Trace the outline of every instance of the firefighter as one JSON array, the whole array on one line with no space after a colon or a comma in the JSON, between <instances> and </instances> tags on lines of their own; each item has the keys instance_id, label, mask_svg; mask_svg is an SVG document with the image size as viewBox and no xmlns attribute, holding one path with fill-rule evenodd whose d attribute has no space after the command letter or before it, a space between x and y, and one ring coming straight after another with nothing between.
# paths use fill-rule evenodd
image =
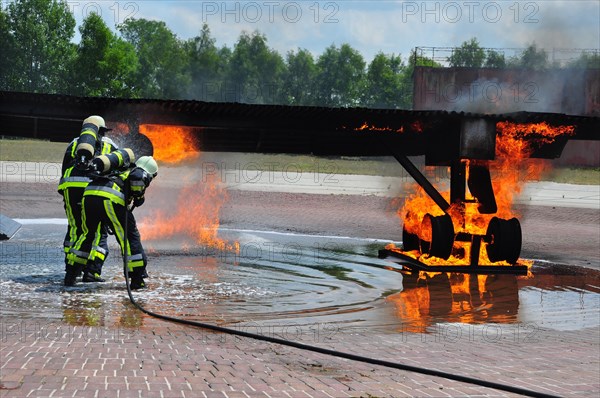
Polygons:
<instances>
[{"instance_id":1,"label":"firefighter","mask_svg":"<svg viewBox=\"0 0 600 398\"><path fill-rule=\"evenodd\" d=\"M65 153L62 164L62 176L57 191L63 196L63 203L68 222L68 228L63 244L65 256L65 270L68 274L71 267L68 262L68 255L70 251L81 232L81 205L84 189L91 180L88 175L88 165L93 157L115 151L118 147L111 139L105 136L106 132L112 130L107 128L104 120L101 116L94 115L84 119L80 135L71 142ZM94 241L93 248L93 269L82 270L79 266L76 270L77 276L83 271L83 282L104 282L100 275L103 264L108 254L108 246L107 242L108 234L106 227L101 227Z\"/></svg>"},{"instance_id":2,"label":"firefighter","mask_svg":"<svg viewBox=\"0 0 600 398\"><path fill-rule=\"evenodd\" d=\"M101 174L92 180L85 189L83 196L82 217L82 233L69 254L69 262L74 265L79 264L85 267L92 259L92 251L94 240L94 233L101 224L107 224L114 233L121 250L123 256L127 255L127 264L130 281L130 288L135 290L146 288L145 280L147 260L133 213L133 208L143 205L145 191L157 175L158 165L152 156L141 156L132 167L124 171L115 173ZM94 160L94 168L101 169L100 174L110 169L106 161L102 164L103 156ZM65 285L69 286L75 283L76 274L70 273L65 280Z\"/></svg>"}]
</instances>

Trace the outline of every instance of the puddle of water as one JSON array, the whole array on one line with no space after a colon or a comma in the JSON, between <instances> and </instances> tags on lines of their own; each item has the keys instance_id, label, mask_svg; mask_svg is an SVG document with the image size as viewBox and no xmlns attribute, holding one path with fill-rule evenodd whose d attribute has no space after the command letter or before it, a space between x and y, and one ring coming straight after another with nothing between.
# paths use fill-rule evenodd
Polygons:
<instances>
[{"instance_id":1,"label":"puddle of water","mask_svg":"<svg viewBox=\"0 0 600 398\"><path fill-rule=\"evenodd\" d=\"M471 325L478 328L493 325L510 325L518 328L541 327L559 330L572 330L600 326L600 272L536 262L531 278L511 275L470 275L451 273L406 275L396 271L399 266L377 258L377 250L387 243L372 240L228 230L222 235L240 242L240 253L216 252L187 245L186 251L181 250L181 242L148 242L149 264L149 290L134 293L137 300L148 309L162 314L249 330L263 327L315 331L349 330L422 333L439 326ZM117 244L111 240L111 252L104 271L107 283L80 284L72 289L62 286L64 264L61 244L65 227L61 225L24 225L11 241L0 242L0 277L1 315L53 322L63 322L73 326L138 328L143 326L145 316L131 306L128 301Z\"/></svg>"}]
</instances>

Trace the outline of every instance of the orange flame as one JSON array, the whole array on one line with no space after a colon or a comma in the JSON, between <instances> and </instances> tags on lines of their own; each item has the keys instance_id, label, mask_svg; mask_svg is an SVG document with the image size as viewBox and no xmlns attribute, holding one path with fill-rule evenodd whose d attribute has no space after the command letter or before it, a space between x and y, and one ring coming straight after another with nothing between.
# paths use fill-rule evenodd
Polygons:
<instances>
[{"instance_id":1,"label":"orange flame","mask_svg":"<svg viewBox=\"0 0 600 398\"><path fill-rule=\"evenodd\" d=\"M123 122L115 122L110 124L108 127L112 127L112 131L111 134L129 134L130 132L130 128L128 124Z\"/></svg>"},{"instance_id":2,"label":"orange flame","mask_svg":"<svg viewBox=\"0 0 600 398\"><path fill-rule=\"evenodd\" d=\"M178 235L186 235L192 237L196 243L205 245L216 249L239 252L239 242L229 243L217 236L220 223L219 217L221 208L228 198L225 188L221 186L215 176L209 175L201 181L185 185L173 200L176 205L171 207L174 211L157 210L151 214L140 223L140 231L144 239L155 239L172 237ZM154 156L158 161L173 164L177 164L189 159L198 157L200 153L192 129L178 126L146 125L140 125L140 132L148 136L154 147ZM183 250L190 249L184 245Z\"/></svg>"},{"instance_id":3,"label":"orange flame","mask_svg":"<svg viewBox=\"0 0 600 398\"><path fill-rule=\"evenodd\" d=\"M506 219L516 217L512 207L516 196L521 192L524 183L529 180L538 180L549 164L540 159L529 159L536 146L553 143L558 136L574 134L574 126L563 126L553 127L544 122L540 123L522 124L500 121L497 125L496 148L496 160L488 163L492 177L492 184L498 209L495 214L479 214L476 203L452 204L448 211L452 219L455 232L465 232L476 235L485 235L490 219L495 216ZM445 214L418 184L416 192L408 197L398 214L404 222L404 228L407 232L417 235L420 239L427 240L426 234L429 230L422 225L424 217L428 213L434 216ZM459 258L452 256L447 260L423 256L417 250L403 253L429 265L460 264L469 264L470 243L454 242L455 252L461 253ZM493 263L488 259L485 247L487 243L483 242L480 252L479 264L509 264L505 262ZM450 196L449 192L440 193L448 200ZM470 162L466 160L467 175ZM521 261L525 265L531 265L531 262ZM391 246L389 250L397 250Z\"/></svg>"},{"instance_id":4,"label":"orange flame","mask_svg":"<svg viewBox=\"0 0 600 398\"><path fill-rule=\"evenodd\" d=\"M512 278L508 277L497 278L486 275L468 275L460 273L436 273L419 271L419 273L408 277L403 283L405 288L400 292L386 297L386 301L394 304L397 316L403 321L402 331L422 333L427 332L429 327L441 322L453 323L457 322L469 324L485 322L506 323L514 323L518 300L514 297L518 294L517 279L523 279L523 277ZM502 300L496 299L494 294L499 291L503 292Z\"/></svg>"},{"instance_id":5,"label":"orange flame","mask_svg":"<svg viewBox=\"0 0 600 398\"><path fill-rule=\"evenodd\" d=\"M419 133L422 133L424 129L423 124L422 122L417 120L412 123L411 122L411 127L412 131Z\"/></svg>"},{"instance_id":6,"label":"orange flame","mask_svg":"<svg viewBox=\"0 0 600 398\"><path fill-rule=\"evenodd\" d=\"M561 126L553 127L544 122L527 124L506 122L498 122L497 126L496 149L496 161L490 163L490 169L494 183L493 187L498 207L497 217L508 218L513 217L514 213L511 209L516 196L520 194L525 182L539 180L542 174L550 167L549 162L539 159L529 159L535 148L545 144L550 144L563 135L569 136L574 134L574 126ZM484 222L489 221L484 218Z\"/></svg>"},{"instance_id":7,"label":"orange flame","mask_svg":"<svg viewBox=\"0 0 600 398\"><path fill-rule=\"evenodd\" d=\"M149 216L147 221L140 225L140 229L145 239L154 239L184 235L191 236L198 243L223 251L234 251L239 254L239 242L229 243L217 236L220 223L219 216L221 208L228 198L226 190L219 186L217 178L212 175L204 180L185 187L180 191L175 207L176 211L170 214L162 210L155 211Z\"/></svg>"},{"instance_id":8,"label":"orange flame","mask_svg":"<svg viewBox=\"0 0 600 398\"><path fill-rule=\"evenodd\" d=\"M196 143L196 139L191 128L187 127L177 126L157 125L143 124L139 126L140 132L148 137L152 143L154 148L154 158L160 161L173 164L199 156L199 151Z\"/></svg>"},{"instance_id":9,"label":"orange flame","mask_svg":"<svg viewBox=\"0 0 600 398\"><path fill-rule=\"evenodd\" d=\"M404 127L402 125L399 129L395 129L388 127L379 127L374 125L370 125L366 122L364 122L360 127L353 129L356 131L362 131L366 130L375 131L385 131L401 133L404 131Z\"/></svg>"}]
</instances>

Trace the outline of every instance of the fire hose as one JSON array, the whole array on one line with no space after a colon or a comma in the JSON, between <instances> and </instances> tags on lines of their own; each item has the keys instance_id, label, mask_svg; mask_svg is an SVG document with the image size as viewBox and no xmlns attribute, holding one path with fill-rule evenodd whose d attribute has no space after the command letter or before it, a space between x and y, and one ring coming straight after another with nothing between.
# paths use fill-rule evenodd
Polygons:
<instances>
[{"instance_id":1,"label":"fire hose","mask_svg":"<svg viewBox=\"0 0 600 398\"><path fill-rule=\"evenodd\" d=\"M126 213L124 225L125 247L123 251L124 273L129 299L134 306L142 312L155 318L176 323L210 330L286 346L327 355L384 367L428 375L485 387L514 393L525 396L543 398L559 398L558 396L534 391L518 387L445 372L432 369L414 366L352 354L296 342L289 340L252 333L200 322L159 314L144 308L134 299L129 280L128 257L129 242L128 237L128 211L133 211L135 205L128 210L126 206Z\"/></svg>"}]
</instances>

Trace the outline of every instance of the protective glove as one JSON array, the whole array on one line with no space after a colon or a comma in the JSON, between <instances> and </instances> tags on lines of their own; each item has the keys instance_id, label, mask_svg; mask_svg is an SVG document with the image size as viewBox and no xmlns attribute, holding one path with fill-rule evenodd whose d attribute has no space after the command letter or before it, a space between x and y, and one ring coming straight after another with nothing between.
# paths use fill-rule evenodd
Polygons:
<instances>
[{"instance_id":1,"label":"protective glove","mask_svg":"<svg viewBox=\"0 0 600 398\"><path fill-rule=\"evenodd\" d=\"M103 167L99 165L94 161L90 161L92 162L89 162L88 166L85 170L86 175L90 178L96 178L101 176L102 174L100 170L99 171L99 167Z\"/></svg>"},{"instance_id":2,"label":"protective glove","mask_svg":"<svg viewBox=\"0 0 600 398\"><path fill-rule=\"evenodd\" d=\"M133 200L133 203L134 207L138 207L142 205L145 201L145 197L143 196L139 197L135 197Z\"/></svg>"}]
</instances>

